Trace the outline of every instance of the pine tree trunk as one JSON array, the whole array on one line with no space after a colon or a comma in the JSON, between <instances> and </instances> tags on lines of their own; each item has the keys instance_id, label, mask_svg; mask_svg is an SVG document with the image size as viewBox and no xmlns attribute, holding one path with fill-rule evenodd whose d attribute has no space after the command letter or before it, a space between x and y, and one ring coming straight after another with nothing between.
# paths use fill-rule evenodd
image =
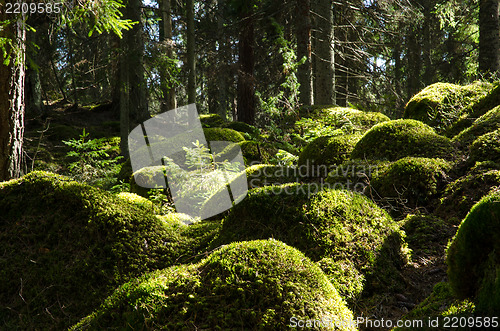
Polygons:
<instances>
[{"instance_id":1,"label":"pine tree trunk","mask_svg":"<svg viewBox=\"0 0 500 331\"><path fill-rule=\"evenodd\" d=\"M499 0L480 0L479 23L479 29L480 33L479 40L479 72L489 78L488 76L493 77L498 77L500 74L500 38L499 33L500 29L499 22Z\"/></svg>"},{"instance_id":2,"label":"pine tree trunk","mask_svg":"<svg viewBox=\"0 0 500 331\"><path fill-rule=\"evenodd\" d=\"M191 104L196 102L196 65L195 42L195 37L194 14L194 0L186 0L187 22L187 53L188 75L188 103Z\"/></svg>"},{"instance_id":3,"label":"pine tree trunk","mask_svg":"<svg viewBox=\"0 0 500 331\"><path fill-rule=\"evenodd\" d=\"M300 103L304 105L312 105L313 101L312 74L311 47L311 29L310 6L310 0L297 0L296 15L296 27L297 49L297 58L300 60L304 58L306 59L304 63L297 68L297 78L300 85L299 90L299 95Z\"/></svg>"},{"instance_id":4,"label":"pine tree trunk","mask_svg":"<svg viewBox=\"0 0 500 331\"><path fill-rule=\"evenodd\" d=\"M229 91L229 85L228 80L231 75L228 62L230 62L232 51L228 35L227 29L225 29L223 24L224 14L224 0L220 0L216 3L218 7L217 24L219 51L217 55L218 64L217 79L217 91L216 95L217 107L216 111L223 119L227 119L227 114L230 108Z\"/></svg>"},{"instance_id":5,"label":"pine tree trunk","mask_svg":"<svg viewBox=\"0 0 500 331\"><path fill-rule=\"evenodd\" d=\"M239 42L239 66L237 90L238 94L237 109L237 120L253 125L255 121L255 98L254 63L254 21L252 17L252 12L251 10L245 13L241 21L242 26L240 31Z\"/></svg>"},{"instance_id":6,"label":"pine tree trunk","mask_svg":"<svg viewBox=\"0 0 500 331\"><path fill-rule=\"evenodd\" d=\"M18 48L12 52L12 57L9 64L5 66L3 57L0 63L0 181L16 178L22 176L23 156L24 120L25 103L24 98L25 68L25 42L26 32L24 26L24 18L20 17L16 20L4 13L0 11L0 21L12 20L12 23L0 31L0 37L13 40L13 44ZM7 52L9 50L6 44Z\"/></svg>"},{"instance_id":7,"label":"pine tree trunk","mask_svg":"<svg viewBox=\"0 0 500 331\"><path fill-rule=\"evenodd\" d=\"M165 44L166 50L166 57L172 60L174 56L173 47L172 32L172 28L171 5L170 0L161 0L160 4L161 16L162 20L160 32L161 36L160 35L161 41ZM163 100L161 104L161 111L163 112L177 108L176 99L176 95L174 86L171 86L170 79L171 81L171 75L166 69L162 74L162 83Z\"/></svg>"},{"instance_id":8,"label":"pine tree trunk","mask_svg":"<svg viewBox=\"0 0 500 331\"><path fill-rule=\"evenodd\" d=\"M119 64L119 80L118 84L119 88L119 102L120 124L120 148L121 154L126 160L129 156L128 141L128 136L130 128L129 92L129 82L128 71L126 67L126 62L125 58L127 53L127 42L121 38L120 43L121 54Z\"/></svg>"},{"instance_id":9,"label":"pine tree trunk","mask_svg":"<svg viewBox=\"0 0 500 331\"><path fill-rule=\"evenodd\" d=\"M421 48L417 38L417 30L410 27L410 30L407 36L407 64L408 72L407 76L408 80L407 87L408 98L410 98L421 90L421 64L422 60L421 53Z\"/></svg>"},{"instance_id":10,"label":"pine tree trunk","mask_svg":"<svg viewBox=\"0 0 500 331\"><path fill-rule=\"evenodd\" d=\"M335 103L335 84L333 37L333 19L332 2L329 0L313 0L313 12L315 16L315 28L317 32L315 34L315 70L314 74L315 82L314 88L315 92L315 98L314 103L318 105L330 105Z\"/></svg>"}]
</instances>

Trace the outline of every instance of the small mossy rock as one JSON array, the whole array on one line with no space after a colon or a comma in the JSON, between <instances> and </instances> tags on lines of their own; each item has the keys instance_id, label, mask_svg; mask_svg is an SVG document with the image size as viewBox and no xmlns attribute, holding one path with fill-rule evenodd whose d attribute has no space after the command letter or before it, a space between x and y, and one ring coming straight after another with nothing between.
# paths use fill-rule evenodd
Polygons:
<instances>
[{"instance_id":1,"label":"small mossy rock","mask_svg":"<svg viewBox=\"0 0 500 331\"><path fill-rule=\"evenodd\" d=\"M175 250L177 232L161 222L151 213L114 195L90 186L78 183L62 176L44 172L32 172L18 179L0 183L0 248L2 255L0 262L0 320L4 329L64 329L75 323L98 305L118 285L144 272L170 266L177 257ZM22 297L18 294L22 287Z\"/></svg>"},{"instance_id":2,"label":"small mossy rock","mask_svg":"<svg viewBox=\"0 0 500 331\"><path fill-rule=\"evenodd\" d=\"M447 250L448 278L454 293L458 298L475 298L480 290L483 280L490 271L488 269L500 267L500 260L498 252L500 252L500 190L494 190L481 199L471 210L460 226L455 236L451 242ZM498 305L496 313L500 308Z\"/></svg>"},{"instance_id":3,"label":"small mossy rock","mask_svg":"<svg viewBox=\"0 0 500 331\"><path fill-rule=\"evenodd\" d=\"M117 196L122 199L128 202L136 205L146 210L151 210L151 212L154 208L153 203L149 200L141 196L134 193L124 192L120 192Z\"/></svg>"},{"instance_id":4,"label":"small mossy rock","mask_svg":"<svg viewBox=\"0 0 500 331\"><path fill-rule=\"evenodd\" d=\"M447 173L451 168L451 164L441 159L435 159L416 157L406 157L394 162L383 172L379 172L371 179L371 184L377 195L384 199L392 201L396 201L405 207L413 208L425 206L429 207L430 202L441 192L445 185L448 177Z\"/></svg>"},{"instance_id":5,"label":"small mossy rock","mask_svg":"<svg viewBox=\"0 0 500 331\"><path fill-rule=\"evenodd\" d=\"M329 257L337 261L348 259L365 275L373 272L372 277L380 277L374 270L377 262L386 258L386 270L397 268L407 259L404 241L404 234L388 214L364 196L347 190L319 190L318 184L301 185L296 183L277 186L269 186L250 190L246 198L232 209L223 222L219 237L214 240L213 247L236 241L269 238L275 238L299 249L314 261ZM384 279L376 279L380 284L385 283ZM376 283L371 277L370 282Z\"/></svg>"},{"instance_id":6,"label":"small mossy rock","mask_svg":"<svg viewBox=\"0 0 500 331\"><path fill-rule=\"evenodd\" d=\"M500 129L490 132L479 137L473 142L470 148L470 159L472 162L483 161L489 161L497 163L500 163Z\"/></svg>"},{"instance_id":7,"label":"small mossy rock","mask_svg":"<svg viewBox=\"0 0 500 331\"><path fill-rule=\"evenodd\" d=\"M454 137L453 137L452 141L457 143L461 146L466 147L472 143L479 137L487 133L492 132L500 128L500 105L487 112L487 113L476 119L472 125L464 130Z\"/></svg>"},{"instance_id":8,"label":"small mossy rock","mask_svg":"<svg viewBox=\"0 0 500 331\"><path fill-rule=\"evenodd\" d=\"M237 330L288 329L294 320L316 320L333 322L311 325L314 330L355 330L353 316L335 289L318 266L313 263L298 250L275 240L260 240L230 244L215 251L209 257L197 264L174 267L152 273L138 280L124 285L116 290L97 311L82 320L71 330L97 330L106 328L177 329L185 328Z\"/></svg>"},{"instance_id":9,"label":"small mossy rock","mask_svg":"<svg viewBox=\"0 0 500 331\"><path fill-rule=\"evenodd\" d=\"M203 114L201 115L200 116L200 121L202 124L203 128L207 128L222 127L225 123L224 119L219 115L217 114Z\"/></svg>"},{"instance_id":10,"label":"small mossy rock","mask_svg":"<svg viewBox=\"0 0 500 331\"><path fill-rule=\"evenodd\" d=\"M386 159L392 161L408 156L414 156L434 158L449 158L454 154L449 152L453 149L449 139L443 136L437 135L431 127L419 121L410 119L401 119L384 122L376 125L366 132L356 145L350 158L367 159Z\"/></svg>"},{"instance_id":11,"label":"small mossy rock","mask_svg":"<svg viewBox=\"0 0 500 331\"><path fill-rule=\"evenodd\" d=\"M500 165L486 162L481 163L477 163L467 174L448 184L443 193L435 212L438 215L455 223L460 223L472 207L476 203L491 190L491 187L500 186Z\"/></svg>"},{"instance_id":12,"label":"small mossy rock","mask_svg":"<svg viewBox=\"0 0 500 331\"><path fill-rule=\"evenodd\" d=\"M299 156L298 163L299 166L313 166L324 165L328 166L338 164L340 164L348 159L355 145L361 137L360 135L340 135L342 136L327 137L329 136L319 137L315 139L305 147Z\"/></svg>"},{"instance_id":13,"label":"small mossy rock","mask_svg":"<svg viewBox=\"0 0 500 331\"><path fill-rule=\"evenodd\" d=\"M448 128L459 119L470 104L475 102L486 95L491 89L491 84L484 82L477 82L464 86L446 83L436 83L427 87L412 97L405 107L404 118L415 119L427 124L436 129L437 132L442 132Z\"/></svg>"},{"instance_id":14,"label":"small mossy rock","mask_svg":"<svg viewBox=\"0 0 500 331\"><path fill-rule=\"evenodd\" d=\"M249 124L242 122L237 121L233 121L228 123L223 127L235 130L242 133L247 133L252 136L257 135L259 131L257 128Z\"/></svg>"},{"instance_id":15,"label":"small mossy rock","mask_svg":"<svg viewBox=\"0 0 500 331\"><path fill-rule=\"evenodd\" d=\"M145 187L146 182L151 187L153 183L164 184L168 183L167 179L165 175L165 166L152 166L150 167L145 167L133 173L129 180L131 192L143 197L148 198L148 192L152 189L156 188L149 187ZM163 189L164 186L158 185L157 189Z\"/></svg>"},{"instance_id":16,"label":"small mossy rock","mask_svg":"<svg viewBox=\"0 0 500 331\"><path fill-rule=\"evenodd\" d=\"M205 137L208 143L211 141L218 141L237 142L241 142L246 140L241 133L235 130L226 128L219 128L207 128L203 130L205 135Z\"/></svg>"}]
</instances>

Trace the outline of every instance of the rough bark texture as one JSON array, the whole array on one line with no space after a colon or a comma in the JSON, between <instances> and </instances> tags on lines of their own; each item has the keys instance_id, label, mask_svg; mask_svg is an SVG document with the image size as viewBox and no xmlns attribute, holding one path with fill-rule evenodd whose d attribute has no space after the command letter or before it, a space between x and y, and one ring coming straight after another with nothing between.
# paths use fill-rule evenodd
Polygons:
<instances>
[{"instance_id":1,"label":"rough bark texture","mask_svg":"<svg viewBox=\"0 0 500 331\"><path fill-rule=\"evenodd\" d=\"M238 120L253 125L255 120L255 89L254 66L254 22L252 16L252 12L247 12L241 21L242 26L240 31L239 46L239 62L238 83L237 87L238 91L237 112L237 116Z\"/></svg>"},{"instance_id":2,"label":"rough bark texture","mask_svg":"<svg viewBox=\"0 0 500 331\"><path fill-rule=\"evenodd\" d=\"M19 16L19 19L0 31L0 37L11 39L18 49L17 53L11 52L12 57L8 65L3 64L3 57L0 63L0 181L16 178L22 175L23 153L24 123L24 112L25 108L24 97L25 67L25 33L23 18ZM0 22L9 19L13 20L12 16L8 17L2 10L0 13ZM7 47L7 52L12 51Z\"/></svg>"},{"instance_id":3,"label":"rough bark texture","mask_svg":"<svg viewBox=\"0 0 500 331\"><path fill-rule=\"evenodd\" d=\"M165 45L166 55L169 59L173 59L174 55L173 48L172 32L172 28L171 5L170 0L161 0L160 5L162 22L160 28L161 40ZM173 109L177 108L175 88L173 86L169 86L165 85L170 81L171 75L166 69L162 74L163 75L162 80L162 88L163 96L163 100L161 104L161 111L164 112Z\"/></svg>"},{"instance_id":4,"label":"rough bark texture","mask_svg":"<svg viewBox=\"0 0 500 331\"><path fill-rule=\"evenodd\" d=\"M300 60L304 58L306 59L304 63L297 68L297 78L300 85L299 90L299 95L300 103L307 105L312 105L313 99L312 72L311 49L311 29L310 6L310 0L297 0L296 17L297 31L296 29L297 47L297 58Z\"/></svg>"},{"instance_id":5,"label":"rough bark texture","mask_svg":"<svg viewBox=\"0 0 500 331\"><path fill-rule=\"evenodd\" d=\"M500 0L480 0L479 25L480 34L479 39L479 72L487 76L498 77L500 73L500 39L499 32L500 28L499 23L499 4Z\"/></svg>"},{"instance_id":6,"label":"rough bark texture","mask_svg":"<svg viewBox=\"0 0 500 331\"><path fill-rule=\"evenodd\" d=\"M195 42L195 37L194 14L194 4L193 0L186 0L187 22L187 52L188 74L188 103L191 104L196 102L196 65Z\"/></svg>"},{"instance_id":7,"label":"rough bark texture","mask_svg":"<svg viewBox=\"0 0 500 331\"><path fill-rule=\"evenodd\" d=\"M313 0L313 12L315 16L315 27L316 31L315 36L316 41L315 44L315 71L314 75L315 79L315 98L314 103L318 105L327 105L335 103L334 62L333 35L333 17L332 4L331 0Z\"/></svg>"}]
</instances>

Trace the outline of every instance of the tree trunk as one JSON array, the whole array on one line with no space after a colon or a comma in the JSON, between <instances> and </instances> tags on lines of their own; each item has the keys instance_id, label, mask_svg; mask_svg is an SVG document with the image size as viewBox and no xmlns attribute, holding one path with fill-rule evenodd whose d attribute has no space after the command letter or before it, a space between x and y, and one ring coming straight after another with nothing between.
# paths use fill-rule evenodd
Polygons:
<instances>
[{"instance_id":1,"label":"tree trunk","mask_svg":"<svg viewBox=\"0 0 500 331\"><path fill-rule=\"evenodd\" d=\"M226 119L229 108L230 110L229 87L228 79L232 76L230 72L229 64L231 60L232 51L228 35L228 31L224 27L223 21L225 16L224 7L224 0L219 0L217 4L218 7L217 24L219 52L217 55L218 65L216 98L217 100L217 108L216 112L224 119Z\"/></svg>"},{"instance_id":2,"label":"tree trunk","mask_svg":"<svg viewBox=\"0 0 500 331\"><path fill-rule=\"evenodd\" d=\"M335 85L334 81L335 77L334 68L333 30L333 19L332 2L329 0L314 0L313 12L315 16L315 27L317 32L315 34L315 68L316 70L314 74L315 80L315 98L314 103L318 105L330 105L335 103Z\"/></svg>"},{"instance_id":3,"label":"tree trunk","mask_svg":"<svg viewBox=\"0 0 500 331\"><path fill-rule=\"evenodd\" d=\"M4 57L0 63L0 181L16 178L22 176L23 156L24 120L24 112L25 108L24 97L25 69L25 41L26 33L24 25L24 17L20 17L16 20L12 18L11 14L7 14L2 10L0 13L0 21L5 21L10 19L11 23L0 31L0 37L10 39L17 49L13 49L5 45L6 50L12 56L8 65L4 64Z\"/></svg>"},{"instance_id":4,"label":"tree trunk","mask_svg":"<svg viewBox=\"0 0 500 331\"><path fill-rule=\"evenodd\" d=\"M196 102L196 65L195 42L195 37L194 14L194 0L186 0L187 22L187 53L188 75L188 103L191 104Z\"/></svg>"},{"instance_id":5,"label":"tree trunk","mask_svg":"<svg viewBox=\"0 0 500 331\"><path fill-rule=\"evenodd\" d=\"M238 120L249 124L253 125L255 121L255 91L254 68L254 23L252 10L250 9L244 13L241 22L242 26L240 31L239 42L239 61L238 84L237 88L238 90L237 113Z\"/></svg>"},{"instance_id":6,"label":"tree trunk","mask_svg":"<svg viewBox=\"0 0 500 331\"><path fill-rule=\"evenodd\" d=\"M407 79L408 81L407 86L408 98L410 98L414 95L420 91L421 87L420 80L421 82L421 48L417 38L417 29L411 28L407 36L407 66L408 70Z\"/></svg>"},{"instance_id":7,"label":"tree trunk","mask_svg":"<svg viewBox=\"0 0 500 331\"><path fill-rule=\"evenodd\" d=\"M127 53L127 42L121 38L120 43L120 47L121 53L119 64L120 67L119 70L120 75L119 80L119 102L120 124L120 148L121 154L126 160L129 156L128 143L128 136L130 128L130 124L129 121L130 117L129 108L129 82L128 71L126 67L126 62L125 58Z\"/></svg>"},{"instance_id":8,"label":"tree trunk","mask_svg":"<svg viewBox=\"0 0 500 331\"><path fill-rule=\"evenodd\" d=\"M337 106L346 107L348 102L349 66L348 62L349 52L348 44L349 40L348 32L348 27L351 13L347 5L343 4L341 5L336 5L334 19L336 43L334 69L335 67L335 99Z\"/></svg>"},{"instance_id":9,"label":"tree trunk","mask_svg":"<svg viewBox=\"0 0 500 331\"><path fill-rule=\"evenodd\" d=\"M479 30L480 34L479 39L479 72L489 78L498 78L500 74L500 40L499 33L500 29L499 22L499 0L480 0L479 21Z\"/></svg>"},{"instance_id":10,"label":"tree trunk","mask_svg":"<svg viewBox=\"0 0 500 331\"><path fill-rule=\"evenodd\" d=\"M160 5L162 23L160 27L160 39L165 44L166 50L166 56L169 60L174 58L172 34L172 28L171 5L170 0L161 0ZM161 84L162 88L163 98L161 105L161 112L163 112L177 108L175 88L171 82L171 75L168 71L170 66L166 66L166 70L163 70Z\"/></svg>"},{"instance_id":11,"label":"tree trunk","mask_svg":"<svg viewBox=\"0 0 500 331\"><path fill-rule=\"evenodd\" d=\"M297 57L299 61L305 57L305 62L297 68L297 80L300 85L299 90L299 99L301 104L306 105L312 105L313 99L312 74L311 47L311 29L310 6L310 0L297 0L296 9L296 27L297 49Z\"/></svg>"}]
</instances>

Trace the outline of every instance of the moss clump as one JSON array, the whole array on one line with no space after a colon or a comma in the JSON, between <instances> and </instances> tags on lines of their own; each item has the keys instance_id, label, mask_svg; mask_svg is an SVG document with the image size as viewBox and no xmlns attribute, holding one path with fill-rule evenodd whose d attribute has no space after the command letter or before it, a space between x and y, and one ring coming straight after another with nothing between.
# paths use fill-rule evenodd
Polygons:
<instances>
[{"instance_id":1,"label":"moss clump","mask_svg":"<svg viewBox=\"0 0 500 331\"><path fill-rule=\"evenodd\" d=\"M219 249L198 264L175 267L155 272L121 287L107 299L101 308L81 321L73 330L90 329L117 328L178 329L184 328L207 329L288 329L294 318L305 320L322 320L343 321L345 325L338 325L338 330L354 330L353 316L322 271L299 251L276 240L262 240L230 244ZM330 325L314 325L312 329L333 330L334 324Z\"/></svg>"},{"instance_id":2,"label":"moss clump","mask_svg":"<svg viewBox=\"0 0 500 331\"><path fill-rule=\"evenodd\" d=\"M226 159L230 161L236 157L238 151L238 147L240 148L246 165L249 166L256 163L268 163L276 154L279 151L270 144L266 143L261 143L254 141L244 141L228 145L219 155L218 158L222 160Z\"/></svg>"},{"instance_id":3,"label":"moss clump","mask_svg":"<svg viewBox=\"0 0 500 331\"><path fill-rule=\"evenodd\" d=\"M436 213L442 217L451 220L455 219L455 223L459 223L467 214L474 204L475 204L495 186L500 186L500 166L494 167L494 164L488 163L479 163L469 171L469 173L448 184L444 191L437 208Z\"/></svg>"},{"instance_id":4,"label":"moss clump","mask_svg":"<svg viewBox=\"0 0 500 331\"><path fill-rule=\"evenodd\" d=\"M452 139L453 142L457 142L462 146L468 146L477 138L489 132L492 132L500 128L500 106L497 106L486 113L474 121L472 125L461 132Z\"/></svg>"},{"instance_id":5,"label":"moss clump","mask_svg":"<svg viewBox=\"0 0 500 331\"><path fill-rule=\"evenodd\" d=\"M245 139L241 133L235 130L230 129L226 128L207 128L203 130L205 135L205 137L208 143L210 143L210 141L221 141L236 142L240 142L245 141Z\"/></svg>"},{"instance_id":6,"label":"moss clump","mask_svg":"<svg viewBox=\"0 0 500 331\"><path fill-rule=\"evenodd\" d=\"M488 93L491 88L491 84L484 82L477 82L464 86L446 83L437 83L430 85L414 96L410 100L405 107L404 118L415 119L427 124L434 128L439 132L443 132L459 119L462 114L466 111L468 105L477 101Z\"/></svg>"},{"instance_id":7,"label":"moss clump","mask_svg":"<svg viewBox=\"0 0 500 331\"><path fill-rule=\"evenodd\" d=\"M446 173L451 169L451 165L447 162L441 159L434 159L415 157L406 157L392 163L384 172L378 172L371 180L372 187L379 196L387 200L394 200L400 205L405 207L414 208L420 206L428 206L432 199L436 197L443 187L448 176Z\"/></svg>"},{"instance_id":8,"label":"moss clump","mask_svg":"<svg viewBox=\"0 0 500 331\"><path fill-rule=\"evenodd\" d=\"M376 125L367 131L355 147L351 154L351 158L386 159L392 161L408 156L435 157L449 158L453 153L450 153L452 146L448 138L436 134L432 128L421 122L409 119L401 119L381 123Z\"/></svg>"},{"instance_id":9,"label":"moss clump","mask_svg":"<svg viewBox=\"0 0 500 331\"><path fill-rule=\"evenodd\" d=\"M247 133L252 136L258 134L259 130L255 127L249 124L242 122L237 121L233 121L226 124L224 127L235 130L242 133Z\"/></svg>"},{"instance_id":10,"label":"moss clump","mask_svg":"<svg viewBox=\"0 0 500 331\"><path fill-rule=\"evenodd\" d=\"M470 148L470 159L472 162L481 161L489 161L493 162L500 163L500 129L496 130L488 133L481 136L475 140L472 144Z\"/></svg>"},{"instance_id":11,"label":"moss clump","mask_svg":"<svg viewBox=\"0 0 500 331\"><path fill-rule=\"evenodd\" d=\"M471 210L465 219L461 224L455 236L451 242L447 250L448 277L454 294L459 298L475 298L478 292L484 291L485 281L488 282L486 286L495 287L496 279L496 270L500 265L500 261L498 253L500 250L500 190L495 190L481 199ZM482 305L483 310L493 309L493 307L488 307L488 302L483 300ZM500 306L496 306L496 312L498 315ZM493 296L490 302L494 302L497 298ZM493 277L486 277L492 272L494 273Z\"/></svg>"},{"instance_id":12,"label":"moss clump","mask_svg":"<svg viewBox=\"0 0 500 331\"><path fill-rule=\"evenodd\" d=\"M172 228L167 226L146 210L99 189L72 181L68 178L45 172L33 172L19 179L0 183L0 250L2 254L0 261L0 323L7 329L63 329L74 323L87 314L119 284L144 272L171 265L175 259L176 233Z\"/></svg>"},{"instance_id":13,"label":"moss clump","mask_svg":"<svg viewBox=\"0 0 500 331\"><path fill-rule=\"evenodd\" d=\"M366 274L373 272L370 285L377 283L386 284L384 279L374 271L376 262L386 257L385 271L400 265L406 257L404 250L404 234L388 214L363 195L345 190L334 190L318 191L318 185L287 184L280 186L272 186L250 190L246 198L232 209L223 222L219 237L213 242L214 246L240 240L275 238L301 250L315 262L327 256L335 261L349 259L359 271Z\"/></svg>"},{"instance_id":14,"label":"moss clump","mask_svg":"<svg viewBox=\"0 0 500 331\"><path fill-rule=\"evenodd\" d=\"M224 119L219 115L217 114L204 114L200 115L200 123L201 121L203 127L206 128L220 127L224 125L225 123Z\"/></svg>"},{"instance_id":15,"label":"moss clump","mask_svg":"<svg viewBox=\"0 0 500 331\"><path fill-rule=\"evenodd\" d=\"M167 179L165 175L165 166L152 166L150 167L145 167L133 173L129 180L131 192L143 197L148 198L149 192L152 188L145 187L140 185L147 183L150 185L153 183L168 183ZM159 189L164 189L160 187Z\"/></svg>"},{"instance_id":16,"label":"moss clump","mask_svg":"<svg viewBox=\"0 0 500 331\"><path fill-rule=\"evenodd\" d=\"M298 163L299 166L305 165L309 166L328 165L340 164L348 159L355 145L361 137L358 135L343 135L341 136L336 136L332 137L326 136L317 138L307 145L299 156Z\"/></svg>"},{"instance_id":17,"label":"moss clump","mask_svg":"<svg viewBox=\"0 0 500 331\"><path fill-rule=\"evenodd\" d=\"M291 183L300 182L305 178L296 167L290 167L274 165L258 164L247 168L246 170L246 174L249 188L254 188L275 185L279 185L287 183Z\"/></svg>"},{"instance_id":18,"label":"moss clump","mask_svg":"<svg viewBox=\"0 0 500 331\"><path fill-rule=\"evenodd\" d=\"M149 210L153 210L154 208L153 203L149 200L145 198L134 193L124 192L120 192L117 196L122 199L128 202L136 205L144 209Z\"/></svg>"}]
</instances>

